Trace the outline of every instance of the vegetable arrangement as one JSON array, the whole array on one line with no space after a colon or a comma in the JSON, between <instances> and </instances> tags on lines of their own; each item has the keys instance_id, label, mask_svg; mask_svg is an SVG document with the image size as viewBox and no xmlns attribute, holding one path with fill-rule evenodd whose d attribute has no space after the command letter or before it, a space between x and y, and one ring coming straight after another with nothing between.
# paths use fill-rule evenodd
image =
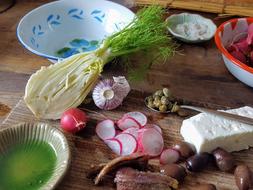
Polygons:
<instances>
[{"instance_id":1,"label":"vegetable arrangement","mask_svg":"<svg viewBox=\"0 0 253 190\"><path fill-rule=\"evenodd\" d=\"M248 28L248 31L246 36L238 40L239 39L235 39L236 41L232 43L229 47L227 47L228 52L235 58L242 62L243 63L248 65L249 66L253 67L253 24L250 24ZM245 33L243 33L238 34L241 35Z\"/></svg>"},{"instance_id":2,"label":"vegetable arrangement","mask_svg":"<svg viewBox=\"0 0 253 190\"><path fill-rule=\"evenodd\" d=\"M162 7L158 6L150 6L139 11L134 19L122 30L106 38L97 50L91 52L87 52L74 55L62 61L48 67L43 67L31 76L26 86L24 100L31 111L38 117L48 119L59 119L63 112L68 109L79 106L94 86L102 71L105 64L117 57L133 53L134 52L143 50L149 52L149 55L152 54L152 62L141 65L142 71L149 68L151 64L161 59L165 59L172 55L174 51L174 45L166 32L166 24L162 18L164 11Z\"/></svg>"}]
</instances>

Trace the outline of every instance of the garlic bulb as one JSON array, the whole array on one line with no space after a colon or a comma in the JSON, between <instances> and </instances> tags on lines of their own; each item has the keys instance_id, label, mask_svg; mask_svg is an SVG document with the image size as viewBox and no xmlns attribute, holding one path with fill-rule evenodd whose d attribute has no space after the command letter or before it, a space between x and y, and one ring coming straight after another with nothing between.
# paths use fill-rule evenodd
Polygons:
<instances>
[{"instance_id":1,"label":"garlic bulb","mask_svg":"<svg viewBox=\"0 0 253 190\"><path fill-rule=\"evenodd\" d=\"M111 110L117 108L122 102L125 97L126 97L130 90L130 87L128 81L122 76L118 76L120 77L113 77L113 81L112 79L105 79L99 82L94 88L92 96L95 103L97 107L98 107L105 110Z\"/></svg>"}]
</instances>

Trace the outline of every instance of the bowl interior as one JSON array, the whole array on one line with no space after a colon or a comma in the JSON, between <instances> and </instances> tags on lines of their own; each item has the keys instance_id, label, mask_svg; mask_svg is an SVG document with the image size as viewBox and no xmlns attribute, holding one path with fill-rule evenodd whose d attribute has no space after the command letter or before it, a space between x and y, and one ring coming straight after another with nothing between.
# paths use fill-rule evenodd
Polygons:
<instances>
[{"instance_id":1,"label":"bowl interior","mask_svg":"<svg viewBox=\"0 0 253 190\"><path fill-rule=\"evenodd\" d=\"M70 152L68 144L66 139L62 133L57 129L47 124L43 123L34 123L36 124L29 123L26 123L15 126L0 131L0 155L6 155L8 151L13 150L13 147L24 144L30 144L26 148L26 153L20 153L17 155L23 154L27 160L31 161L32 159L31 152L35 150L38 147L40 147L40 143L44 142L48 147L50 147L56 158L54 166L51 172L51 175L48 180L43 183L40 189L53 189L58 183L62 178L66 172L69 165L70 159ZM14 155L13 162L10 167L16 168L18 163L14 161L16 159ZM15 174L17 177L16 181L21 179L18 178L23 175ZM23 166L17 166L20 167L25 167ZM30 155L30 160L28 159ZM44 163L40 163L41 165Z\"/></svg>"},{"instance_id":2,"label":"bowl interior","mask_svg":"<svg viewBox=\"0 0 253 190\"><path fill-rule=\"evenodd\" d=\"M94 50L105 37L110 35L115 32L120 30L130 22L135 16L133 12L126 8L118 4L109 1L101 0L94 0L91 2L87 0L61 0L46 4L32 11L23 17L18 26L17 31L18 38L25 47L34 53L52 59L65 58L75 53Z\"/></svg>"},{"instance_id":3,"label":"bowl interior","mask_svg":"<svg viewBox=\"0 0 253 190\"><path fill-rule=\"evenodd\" d=\"M216 31L217 28L215 24L209 19L205 18L200 15L196 14L183 13L179 14L176 14L171 16L167 18L167 23L169 31L174 35L174 36L183 38L189 40L187 41L192 41L192 40L180 35L176 32L176 26L179 24L188 23L186 22L191 22L195 23L204 24L208 26L208 36L205 40L211 39L214 35Z\"/></svg>"}]
</instances>

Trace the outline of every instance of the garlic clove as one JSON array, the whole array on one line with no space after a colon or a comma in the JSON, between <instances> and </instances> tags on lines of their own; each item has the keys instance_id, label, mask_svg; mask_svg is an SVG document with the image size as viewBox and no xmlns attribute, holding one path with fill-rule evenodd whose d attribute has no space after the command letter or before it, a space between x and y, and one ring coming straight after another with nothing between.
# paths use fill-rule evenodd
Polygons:
<instances>
[{"instance_id":1,"label":"garlic clove","mask_svg":"<svg viewBox=\"0 0 253 190\"><path fill-rule=\"evenodd\" d=\"M116 108L121 104L123 100L127 95L130 90L130 87L125 77L113 77L117 79L115 80L107 79L100 81L96 86L93 91L92 97L97 107L99 107L101 109L107 110L111 110Z\"/></svg>"}]
</instances>

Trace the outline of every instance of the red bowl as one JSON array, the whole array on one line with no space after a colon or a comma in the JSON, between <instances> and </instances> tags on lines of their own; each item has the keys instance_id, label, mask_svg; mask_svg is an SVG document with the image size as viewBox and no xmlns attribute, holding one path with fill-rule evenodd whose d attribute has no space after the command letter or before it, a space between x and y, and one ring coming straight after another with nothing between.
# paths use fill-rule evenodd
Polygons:
<instances>
[{"instance_id":1,"label":"red bowl","mask_svg":"<svg viewBox=\"0 0 253 190\"><path fill-rule=\"evenodd\" d=\"M243 63L235 58L227 51L226 47L227 47L231 44L234 39L244 33L247 33L248 29L248 26L253 23L253 18L236 18L225 22L218 27L216 32L215 35L215 41L216 45L222 54L222 56L226 66L231 73L237 78L241 81L250 86L253 87L253 68Z\"/></svg>"}]
</instances>

